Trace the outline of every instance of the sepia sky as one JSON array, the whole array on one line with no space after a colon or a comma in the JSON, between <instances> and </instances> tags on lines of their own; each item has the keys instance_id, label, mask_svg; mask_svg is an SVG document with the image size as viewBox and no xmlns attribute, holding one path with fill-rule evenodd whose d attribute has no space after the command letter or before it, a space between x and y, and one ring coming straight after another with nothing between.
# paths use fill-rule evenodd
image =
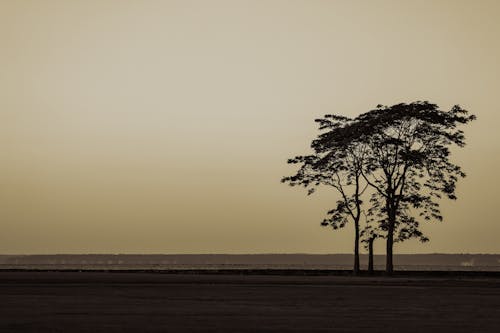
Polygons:
<instances>
[{"instance_id":1,"label":"sepia sky","mask_svg":"<svg viewBox=\"0 0 500 333\"><path fill-rule=\"evenodd\" d=\"M395 253L462 252L500 253L500 223L499 216L500 122L500 1L468 1L452 0L296 1L278 0L145 1L121 0L0 0L0 254L45 253L345 253L352 252L352 228L337 232L319 226L326 212L337 199L335 191L325 189L308 198L304 190L280 184L280 178L295 171L285 163L288 157L309 152L309 144L318 132L313 119L332 112L353 117L380 104L428 100L446 109L457 103L479 117L467 130L468 146L452 155L469 176L458 184L458 201L442 203L445 221L425 224L424 230L432 240L425 245L412 240L395 246ZM384 253L381 241L376 252Z\"/></svg>"}]
</instances>

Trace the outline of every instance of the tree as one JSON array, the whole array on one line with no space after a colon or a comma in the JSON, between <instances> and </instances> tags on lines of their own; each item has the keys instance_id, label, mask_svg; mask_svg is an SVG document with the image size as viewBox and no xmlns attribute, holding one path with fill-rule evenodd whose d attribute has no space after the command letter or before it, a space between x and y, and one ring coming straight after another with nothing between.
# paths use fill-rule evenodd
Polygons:
<instances>
[{"instance_id":1,"label":"tree","mask_svg":"<svg viewBox=\"0 0 500 333\"><path fill-rule=\"evenodd\" d=\"M393 247L396 233L401 241L414 236L423 236L419 230L419 221L408 213L410 212L425 220L442 220L439 201L443 196L452 199L456 199L455 190L458 179L466 176L460 167L450 161L450 147L454 145L460 147L465 146L465 135L458 127L477 118L456 104L450 111L441 111L436 104L418 101L410 104L397 104L389 107L380 105L375 109L358 116L352 123L351 132L355 133L349 140L362 143L366 152L362 174L366 182L375 190L375 194L380 200L374 201L383 203L379 210L386 216L381 221L381 227L386 233L386 272L393 273ZM400 228L399 234L395 232Z\"/></svg>"},{"instance_id":2,"label":"tree","mask_svg":"<svg viewBox=\"0 0 500 333\"><path fill-rule=\"evenodd\" d=\"M308 194L312 194L318 186L325 185L333 188L340 194L340 198L333 209L327 212L327 217L320 224L324 226L331 226L334 230L345 227L349 220L353 220L355 233L354 240L354 261L353 270L354 274L358 274L360 270L359 252L360 234L360 221L362 213L362 202L361 197L368 185L363 179L362 172L364 153L361 146L345 140L345 128L348 128L352 120L343 116L328 115L315 121L320 124L319 129L335 133L328 141L328 146L324 145L321 134L310 146L314 149L315 155L300 156L290 159L288 163L301 165L297 173L293 176L283 178L281 182L286 182L293 186L302 186L309 189Z\"/></svg>"},{"instance_id":3,"label":"tree","mask_svg":"<svg viewBox=\"0 0 500 333\"><path fill-rule=\"evenodd\" d=\"M415 237L423 241L428 240L419 229L421 220L442 220L439 201L443 197L456 200L455 190L457 181L466 176L460 167L450 161L450 146L464 147L465 143L464 132L457 127L468 123L477 118L456 104L450 111L441 111L437 105L427 102L419 101L407 104L403 103L390 106L378 105L375 109L362 114L353 119L335 115L327 115L319 120L321 130L327 130L311 143L315 154L307 156L300 156L288 162L303 164L296 176L286 177L282 180L296 186L314 187L323 184L333 186L342 196L323 224L330 225L334 228L344 227L349 217L355 222L355 258L359 247L359 223L361 215L361 194L367 189L360 186L364 181L372 190L371 212L378 217L376 226L386 240L386 272L393 273L393 243ZM345 187L355 187L350 195L346 195Z\"/></svg>"}]
</instances>

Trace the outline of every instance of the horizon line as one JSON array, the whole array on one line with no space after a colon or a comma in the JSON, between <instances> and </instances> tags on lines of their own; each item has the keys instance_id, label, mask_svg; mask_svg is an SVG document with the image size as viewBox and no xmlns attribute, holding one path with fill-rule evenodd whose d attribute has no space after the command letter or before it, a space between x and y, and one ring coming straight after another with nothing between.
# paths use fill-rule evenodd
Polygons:
<instances>
[{"instance_id":1,"label":"horizon line","mask_svg":"<svg viewBox=\"0 0 500 333\"><path fill-rule=\"evenodd\" d=\"M91 253L42 253L8 254L0 253L0 256L31 256L54 255L159 255L178 256L187 255L191 256L196 255L200 256L203 255L227 255L231 256L266 255L306 255L317 256L340 255L355 255L352 253L316 253L294 252L278 252L274 253L270 252L254 253L101 253ZM500 255L500 253L474 252L449 253L443 252L430 252L428 253L396 253L393 255L465 255ZM378 255L385 256L385 253L373 253L378 256ZM360 255L368 255L368 253L360 253Z\"/></svg>"}]
</instances>

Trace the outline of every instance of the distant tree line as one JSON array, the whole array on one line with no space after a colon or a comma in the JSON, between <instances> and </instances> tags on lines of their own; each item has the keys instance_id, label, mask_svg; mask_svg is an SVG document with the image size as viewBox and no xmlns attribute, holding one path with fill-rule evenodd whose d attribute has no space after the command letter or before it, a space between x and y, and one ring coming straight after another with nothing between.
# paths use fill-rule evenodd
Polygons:
<instances>
[{"instance_id":1,"label":"distant tree line","mask_svg":"<svg viewBox=\"0 0 500 333\"><path fill-rule=\"evenodd\" d=\"M449 161L451 146L463 147L465 143L464 133L459 127L477 118L457 105L444 112L435 104L419 101L408 104L403 103L390 106L379 105L374 109L353 118L330 114L315 120L319 125L320 134L311 142L312 154L289 159L287 163L299 165L296 174L282 178L282 182L295 186L302 186L308 189L308 194L312 194L320 186L332 187L338 194L336 203L320 225L329 226L335 230L342 228L349 222L354 223L354 274L360 273L359 248L362 242L369 251L369 270L373 270L373 243L378 237L386 240L386 273L393 273L393 247L395 242L400 242L413 238L425 242L429 240L422 232L420 226L421 221L442 220L439 202L441 198L456 199L456 182L465 175L460 166Z\"/></svg>"}]
</instances>

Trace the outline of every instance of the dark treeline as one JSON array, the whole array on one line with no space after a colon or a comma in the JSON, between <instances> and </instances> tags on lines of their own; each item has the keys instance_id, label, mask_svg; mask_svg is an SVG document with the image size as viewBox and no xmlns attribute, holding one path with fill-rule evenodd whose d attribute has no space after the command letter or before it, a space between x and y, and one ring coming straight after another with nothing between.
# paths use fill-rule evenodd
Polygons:
<instances>
[{"instance_id":1,"label":"dark treeline","mask_svg":"<svg viewBox=\"0 0 500 333\"><path fill-rule=\"evenodd\" d=\"M84 267L88 265L193 265L273 265L316 266L322 266L326 268L336 266L350 267L353 260L353 254L220 254L176 254L168 255L158 254L152 255L142 254L57 254L53 255L0 255L0 264L5 265L80 265ZM398 254L394 256L395 265L408 266L412 265L425 266L434 266L475 267L479 266L500 267L500 255L494 254ZM385 255L375 255L375 264L379 266L384 265ZM360 264L366 268L368 262L367 254L360 254Z\"/></svg>"}]
</instances>

